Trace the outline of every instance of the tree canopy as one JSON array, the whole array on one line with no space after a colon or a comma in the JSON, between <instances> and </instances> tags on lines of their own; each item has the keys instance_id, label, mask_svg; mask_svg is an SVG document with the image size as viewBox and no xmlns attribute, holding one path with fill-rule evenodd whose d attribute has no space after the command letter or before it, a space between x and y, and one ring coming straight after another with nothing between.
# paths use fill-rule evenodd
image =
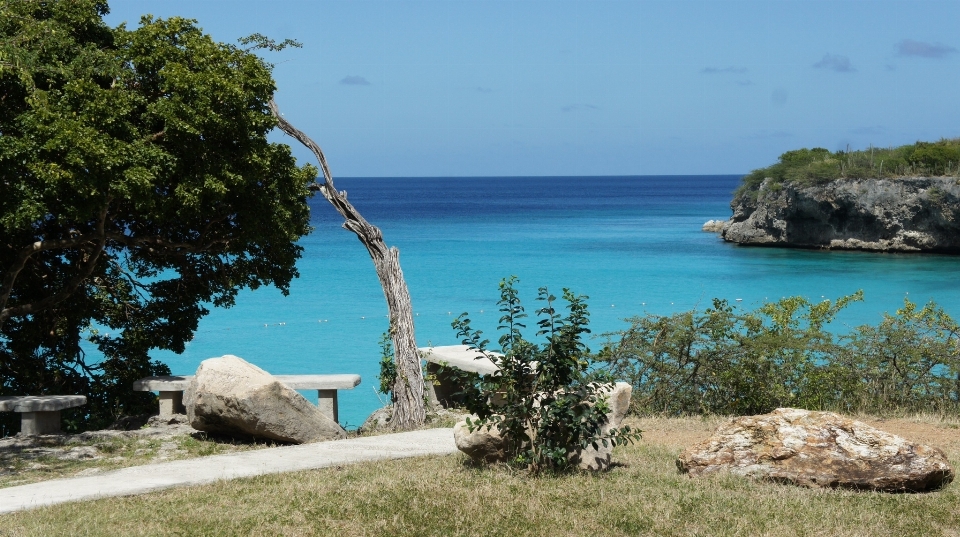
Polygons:
<instances>
[{"instance_id":1,"label":"tree canopy","mask_svg":"<svg viewBox=\"0 0 960 537\"><path fill-rule=\"evenodd\" d=\"M147 355L152 348L182 352L209 305L230 307L240 289L274 284L286 295L302 251L296 240L309 231L308 185L315 180L316 168L297 165L288 146L267 142L267 133L277 124L268 106L275 88L270 66L250 50L214 41L190 20L143 18L137 29L111 28L101 18L109 11L105 0L0 0L0 395L48 394L84 394L90 402L64 421L67 428L104 425L118 414L150 410L151 395L131 392L132 380L169 371ZM83 349L95 347L104 356L89 360ZM8 414L0 424L9 434L13 422ZM254 48L268 48L253 38Z\"/></svg>"}]
</instances>

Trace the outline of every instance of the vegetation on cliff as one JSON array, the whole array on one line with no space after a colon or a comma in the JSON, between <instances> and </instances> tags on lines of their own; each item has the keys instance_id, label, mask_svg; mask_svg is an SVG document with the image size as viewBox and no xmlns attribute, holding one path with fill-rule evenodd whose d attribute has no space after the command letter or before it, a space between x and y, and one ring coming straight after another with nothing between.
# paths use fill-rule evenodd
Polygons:
<instances>
[{"instance_id":1,"label":"vegetation on cliff","mask_svg":"<svg viewBox=\"0 0 960 537\"><path fill-rule=\"evenodd\" d=\"M760 184L767 178L772 179L774 189L786 183L802 186L813 186L840 179L889 178L951 176L960 176L960 138L929 142L922 142L886 149L871 147L865 150L832 152L824 148L800 149L786 152L780 156L776 164L755 170L745 176L736 193L736 197L743 195L756 197Z\"/></svg>"}]
</instances>

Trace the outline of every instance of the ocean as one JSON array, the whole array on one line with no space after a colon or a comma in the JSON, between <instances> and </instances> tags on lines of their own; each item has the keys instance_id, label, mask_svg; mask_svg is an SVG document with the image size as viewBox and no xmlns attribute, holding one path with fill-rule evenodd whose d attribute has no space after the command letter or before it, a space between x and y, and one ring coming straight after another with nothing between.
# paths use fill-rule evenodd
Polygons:
<instances>
[{"instance_id":1,"label":"ocean","mask_svg":"<svg viewBox=\"0 0 960 537\"><path fill-rule=\"evenodd\" d=\"M663 314L709 306L715 296L749 309L786 296L801 295L816 301L864 291L866 299L845 309L833 327L837 331L880 320L882 312L894 312L907 296L919 304L934 299L957 319L960 314L960 258L925 254L888 254L743 247L723 242L716 234L700 231L705 220L729 218L731 194L741 180L739 175L702 176L398 178L342 178L335 181L366 219L382 229L386 244L400 248L400 262L411 293L419 346L460 344L450 322L465 311L487 338L496 343L498 282L513 274L519 278L518 289L532 318L537 307L537 288L546 286L559 297L563 287L589 297L593 350L602 347L602 334L627 328L624 318L648 313ZM340 421L353 429L383 402L377 393L381 334L388 328L386 305L373 266L363 245L341 226L342 220L321 196L311 200L313 232L302 239L303 257L298 264L300 275L286 298L273 287L242 292L233 308L211 310L182 355L159 351L153 355L170 366L174 374L192 374L203 359L233 353L275 374L318 373L360 373L363 382L353 390L340 392ZM535 333L535 319L530 318L528 337ZM315 401L317 392L301 392Z\"/></svg>"}]
</instances>

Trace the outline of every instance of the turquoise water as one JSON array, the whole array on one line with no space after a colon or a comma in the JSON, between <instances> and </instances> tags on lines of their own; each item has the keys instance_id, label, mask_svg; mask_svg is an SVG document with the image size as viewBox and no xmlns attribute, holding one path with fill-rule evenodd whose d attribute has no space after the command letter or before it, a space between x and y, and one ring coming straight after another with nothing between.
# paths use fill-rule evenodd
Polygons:
<instances>
[{"instance_id":1,"label":"turquoise water","mask_svg":"<svg viewBox=\"0 0 960 537\"><path fill-rule=\"evenodd\" d=\"M464 310L492 341L496 341L498 282L511 274L520 277L519 289L532 315L538 286L547 285L558 297L563 286L589 297L594 334L625 328L623 318L648 312L662 314L709 305L712 298L742 299L745 309L791 294L831 299L863 289L866 299L845 311L837 328L878 321L882 312L900 308L905 294L918 303L934 299L955 317L960 316L960 259L947 256L815 251L737 247L699 229L707 219L730 217L729 200L740 176L643 176L639 177L403 178L337 179L337 185L369 221L382 228L387 244L397 246L414 305L418 344L459 344L449 323ZM341 392L340 419L353 428L380 405L376 392L380 334L387 328L386 307L374 269L365 249L352 234L340 228L341 219L322 197L312 200L314 233L302 240L305 252L288 298L272 288L243 292L233 309L213 311L202 323L184 354L156 353L177 374L191 374L204 358L235 353L273 373L359 373L364 380L355 390Z\"/></svg>"}]
</instances>

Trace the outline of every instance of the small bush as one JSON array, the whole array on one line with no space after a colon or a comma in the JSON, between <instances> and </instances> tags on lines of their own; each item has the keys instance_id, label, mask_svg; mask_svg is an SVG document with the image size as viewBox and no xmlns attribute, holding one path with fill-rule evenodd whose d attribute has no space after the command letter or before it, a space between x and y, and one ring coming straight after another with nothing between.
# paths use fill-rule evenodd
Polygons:
<instances>
[{"instance_id":1,"label":"small bush","mask_svg":"<svg viewBox=\"0 0 960 537\"><path fill-rule=\"evenodd\" d=\"M955 411L960 409L960 327L934 302L920 308L907 299L895 315L885 314L881 324L859 326L849 334L838 336L825 329L848 303L862 299L861 292L835 301L812 303L800 297L790 297L746 313L732 307L724 300L713 300L713 308L683 312L667 316L648 315L627 320L632 324L627 330L608 335L608 344L599 355L608 372L629 379L634 387L634 410L642 414L729 414L740 415L764 413L782 406L849 412L890 413L909 411Z\"/></svg>"},{"instance_id":2,"label":"small bush","mask_svg":"<svg viewBox=\"0 0 960 537\"><path fill-rule=\"evenodd\" d=\"M632 431L628 426L603 432L609 408L601 392L613 383L588 380L589 352L581 337L591 331L587 328L589 315L584 296L575 295L568 289L563 289L563 297L567 304L567 315L563 318L554 308L555 297L544 287L539 288L538 299L544 306L536 312L539 317L537 336L545 336L546 341L540 344L527 341L522 334L526 315L515 287L518 278L512 277L500 282L500 341L503 357L486 351L487 340L481 339L482 332L472 330L466 312L457 317L452 324L464 344L479 350L500 368L497 372L480 378L478 387L481 397L470 400L468 409L480 419L467 421L471 431L496 426L505 440L512 464L523 467L535 474L545 471L564 471L572 469L575 462L573 455L590 446L615 445L640 439L640 431Z\"/></svg>"}]
</instances>

